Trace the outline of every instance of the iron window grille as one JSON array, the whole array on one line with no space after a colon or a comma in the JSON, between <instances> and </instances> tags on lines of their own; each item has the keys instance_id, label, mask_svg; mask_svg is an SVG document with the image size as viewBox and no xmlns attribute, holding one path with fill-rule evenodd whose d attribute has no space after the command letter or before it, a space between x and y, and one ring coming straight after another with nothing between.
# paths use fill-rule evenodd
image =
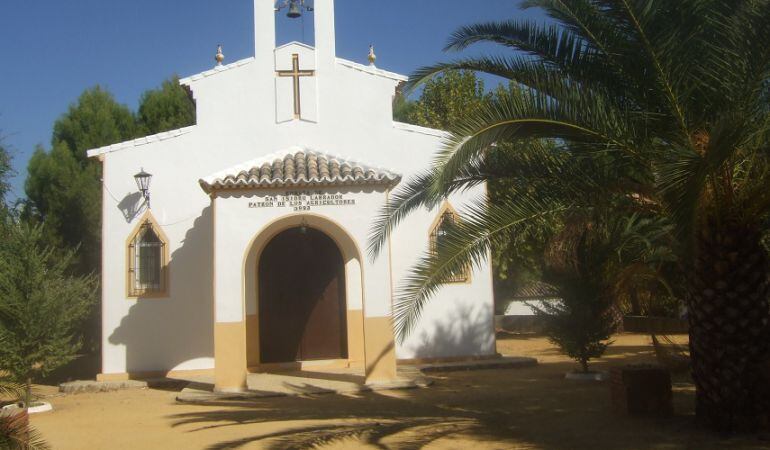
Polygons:
<instances>
[{"instance_id":1,"label":"iron window grille","mask_svg":"<svg viewBox=\"0 0 770 450\"><path fill-rule=\"evenodd\" d=\"M457 214L451 210L447 210L442 213L438 222L430 233L430 249L431 253L435 254L442 242L447 236L452 227L456 226L459 219ZM465 266L462 270L448 276L444 281L446 283L467 283L470 279L470 266Z\"/></svg>"},{"instance_id":2,"label":"iron window grille","mask_svg":"<svg viewBox=\"0 0 770 450\"><path fill-rule=\"evenodd\" d=\"M150 295L157 295L166 293L166 244L155 230L149 220L142 225L134 238L129 245L129 287L130 295L138 297Z\"/></svg>"}]
</instances>

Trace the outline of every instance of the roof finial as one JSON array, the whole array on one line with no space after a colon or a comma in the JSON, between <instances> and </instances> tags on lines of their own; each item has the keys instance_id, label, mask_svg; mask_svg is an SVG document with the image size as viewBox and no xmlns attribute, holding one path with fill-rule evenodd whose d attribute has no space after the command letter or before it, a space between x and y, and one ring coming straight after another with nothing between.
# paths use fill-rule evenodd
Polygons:
<instances>
[{"instance_id":1,"label":"roof finial","mask_svg":"<svg viewBox=\"0 0 770 450\"><path fill-rule=\"evenodd\" d=\"M370 65L371 66L375 66L375 64L377 57L374 51L374 46L370 44L368 58Z\"/></svg>"},{"instance_id":2,"label":"roof finial","mask_svg":"<svg viewBox=\"0 0 770 450\"><path fill-rule=\"evenodd\" d=\"M223 53L222 45L220 43L217 48L217 52L215 57L216 63L217 61L217 66L221 66L225 58L225 56Z\"/></svg>"}]
</instances>

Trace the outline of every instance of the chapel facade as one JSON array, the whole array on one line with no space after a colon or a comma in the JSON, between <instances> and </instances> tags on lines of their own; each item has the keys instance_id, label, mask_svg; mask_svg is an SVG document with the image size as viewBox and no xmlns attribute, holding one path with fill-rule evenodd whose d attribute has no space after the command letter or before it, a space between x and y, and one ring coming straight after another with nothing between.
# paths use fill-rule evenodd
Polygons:
<instances>
[{"instance_id":1,"label":"chapel facade","mask_svg":"<svg viewBox=\"0 0 770 450\"><path fill-rule=\"evenodd\" d=\"M400 224L376 259L367 254L368 237L390 194L403 182L428 168L446 133L393 121L392 98L405 76L336 57L333 0L314 0L315 46L294 42L276 47L274 0L255 0L255 56L180 80L196 101L197 123L193 126L89 151L89 157L100 159L103 169L102 380L182 374L213 374L217 391L243 390L249 372L319 365L338 365L364 368L368 383L395 381L397 363L405 361L482 357L495 355L492 277L488 264L456 274L429 302L412 334L402 342L395 341L391 315L394 296L415 262L440 239L442 227L458 219L464 208L485 195L484 185L449 198L437 209L416 211ZM137 190L134 175L140 171L153 174L147 197Z\"/></svg>"}]
</instances>

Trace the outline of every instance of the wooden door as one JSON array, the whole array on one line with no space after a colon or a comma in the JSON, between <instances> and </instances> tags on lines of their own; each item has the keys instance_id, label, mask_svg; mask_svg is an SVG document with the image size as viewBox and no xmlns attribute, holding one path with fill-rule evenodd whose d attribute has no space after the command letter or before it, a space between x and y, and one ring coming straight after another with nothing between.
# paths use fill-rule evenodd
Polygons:
<instances>
[{"instance_id":1,"label":"wooden door","mask_svg":"<svg viewBox=\"0 0 770 450\"><path fill-rule=\"evenodd\" d=\"M304 230L296 228L281 233L271 240L262 253L259 265L259 291L260 349L261 361L267 363L327 359L347 358L346 309L343 259L335 242L322 232L308 228Z\"/></svg>"}]
</instances>

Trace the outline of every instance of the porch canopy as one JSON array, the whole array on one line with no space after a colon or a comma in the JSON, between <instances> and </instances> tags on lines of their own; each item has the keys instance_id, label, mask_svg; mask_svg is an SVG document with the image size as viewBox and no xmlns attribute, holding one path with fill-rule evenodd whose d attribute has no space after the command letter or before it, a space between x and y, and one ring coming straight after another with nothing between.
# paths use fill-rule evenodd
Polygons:
<instances>
[{"instance_id":1,"label":"porch canopy","mask_svg":"<svg viewBox=\"0 0 770 450\"><path fill-rule=\"evenodd\" d=\"M347 158L300 147L291 148L246 162L199 179L200 186L211 198L213 215L215 334L215 369L217 390L244 390L247 372L271 370L278 364L301 364L319 359L346 367L365 369L367 383L393 382L396 378L395 349L391 319L392 287L389 249L374 261L362 253L373 223L387 201L389 191L402 180L396 172Z\"/></svg>"}]
</instances>

